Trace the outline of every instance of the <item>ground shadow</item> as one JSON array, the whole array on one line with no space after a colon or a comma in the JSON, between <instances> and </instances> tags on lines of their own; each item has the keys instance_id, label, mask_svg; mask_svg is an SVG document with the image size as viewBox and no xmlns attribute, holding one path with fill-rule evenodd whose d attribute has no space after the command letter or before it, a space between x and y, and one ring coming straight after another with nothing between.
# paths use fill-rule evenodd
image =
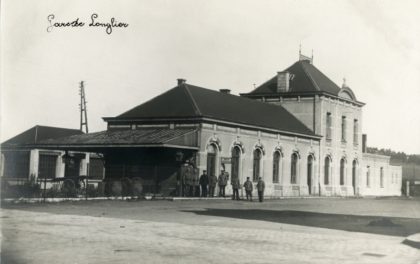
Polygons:
<instances>
[{"instance_id":1,"label":"ground shadow","mask_svg":"<svg viewBox=\"0 0 420 264\"><path fill-rule=\"evenodd\" d=\"M249 209L245 210L237 209L207 209L203 211L183 211L199 215L214 216L234 218L249 220L257 220L288 224L333 229L355 232L359 232L384 235L405 237L420 232L420 219L412 218L387 217L379 216L352 215L344 214L335 214L301 211L285 210L281 211L277 210L263 210Z\"/></svg>"}]
</instances>

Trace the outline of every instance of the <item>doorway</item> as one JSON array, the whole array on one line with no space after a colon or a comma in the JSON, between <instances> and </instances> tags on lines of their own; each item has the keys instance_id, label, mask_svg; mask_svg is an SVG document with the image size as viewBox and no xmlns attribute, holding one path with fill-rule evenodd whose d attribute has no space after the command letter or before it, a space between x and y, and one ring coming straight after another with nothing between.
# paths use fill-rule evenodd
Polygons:
<instances>
[{"instance_id":1,"label":"doorway","mask_svg":"<svg viewBox=\"0 0 420 264\"><path fill-rule=\"evenodd\" d=\"M240 178L239 177L239 167L240 155L241 149L240 151L239 147L235 146L232 150L231 167L231 175L232 179Z\"/></svg>"},{"instance_id":2,"label":"doorway","mask_svg":"<svg viewBox=\"0 0 420 264\"><path fill-rule=\"evenodd\" d=\"M210 144L207 148L207 172L209 176L215 175L216 177L216 156L217 150L215 146L216 145Z\"/></svg>"}]
</instances>

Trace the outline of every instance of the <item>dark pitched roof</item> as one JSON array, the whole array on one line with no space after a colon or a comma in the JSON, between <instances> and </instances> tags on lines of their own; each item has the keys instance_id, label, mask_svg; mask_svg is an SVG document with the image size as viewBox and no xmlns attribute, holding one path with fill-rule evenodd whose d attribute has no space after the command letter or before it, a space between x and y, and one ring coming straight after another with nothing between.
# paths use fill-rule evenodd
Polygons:
<instances>
[{"instance_id":1,"label":"dark pitched roof","mask_svg":"<svg viewBox=\"0 0 420 264\"><path fill-rule=\"evenodd\" d=\"M281 106L265 103L250 99L234 95L219 92L187 84L182 84L114 118L104 118L108 121L116 120L139 119L168 118L186 118L191 117L210 118L223 121L226 121L289 132L314 136L316 135L301 122Z\"/></svg>"},{"instance_id":2,"label":"dark pitched roof","mask_svg":"<svg viewBox=\"0 0 420 264\"><path fill-rule=\"evenodd\" d=\"M332 95L338 96L341 88L338 86L312 64L306 60L298 61L291 66L285 70L294 75L290 82L290 88L289 92L324 92L328 93ZM277 89L277 75L272 78L255 89L249 93L250 95L257 94L278 94Z\"/></svg>"},{"instance_id":3,"label":"dark pitched roof","mask_svg":"<svg viewBox=\"0 0 420 264\"><path fill-rule=\"evenodd\" d=\"M172 128L174 129L169 128L141 128L134 130L111 130L93 133L85 134L53 139L43 140L38 145L42 147L72 147L96 148L114 146L112 147L125 146L131 146L129 147L142 146L167 145L182 146L197 147L197 139L196 134L197 128Z\"/></svg>"},{"instance_id":4,"label":"dark pitched roof","mask_svg":"<svg viewBox=\"0 0 420 264\"><path fill-rule=\"evenodd\" d=\"M62 128L45 126L41 126L37 125L6 141L2 143L2 147L9 147L30 144L35 144L42 140L69 136L83 134L83 132L79 130L75 129Z\"/></svg>"}]
</instances>

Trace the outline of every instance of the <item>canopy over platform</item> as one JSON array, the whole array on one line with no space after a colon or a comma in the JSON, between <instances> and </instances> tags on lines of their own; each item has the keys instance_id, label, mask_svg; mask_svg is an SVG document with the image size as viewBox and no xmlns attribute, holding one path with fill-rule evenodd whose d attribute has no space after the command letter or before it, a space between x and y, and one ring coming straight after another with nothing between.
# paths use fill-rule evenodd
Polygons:
<instances>
[{"instance_id":1,"label":"canopy over platform","mask_svg":"<svg viewBox=\"0 0 420 264\"><path fill-rule=\"evenodd\" d=\"M144 128L132 130L116 130L99 132L52 139L45 140L33 145L25 145L29 147L47 149L53 149L70 150L83 151L100 152L109 148L131 148L154 147L176 148L187 149L198 149L198 145L197 128Z\"/></svg>"}]
</instances>

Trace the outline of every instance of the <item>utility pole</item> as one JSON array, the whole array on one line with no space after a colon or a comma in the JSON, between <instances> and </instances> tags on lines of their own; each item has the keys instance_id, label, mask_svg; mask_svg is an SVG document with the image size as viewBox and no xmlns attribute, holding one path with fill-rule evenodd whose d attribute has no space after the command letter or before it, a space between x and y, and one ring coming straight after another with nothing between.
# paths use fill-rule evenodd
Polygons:
<instances>
[{"instance_id":1,"label":"utility pole","mask_svg":"<svg viewBox=\"0 0 420 264\"><path fill-rule=\"evenodd\" d=\"M87 133L88 133L88 126L87 113L85 95L84 85L84 81L80 81L80 92L79 90L80 97L80 131ZM85 193L85 197L86 201L88 199L89 171L90 167L89 166L89 156L90 155L86 154L86 174ZM83 131L83 127L85 127L85 131Z\"/></svg>"},{"instance_id":2,"label":"utility pole","mask_svg":"<svg viewBox=\"0 0 420 264\"><path fill-rule=\"evenodd\" d=\"M83 127L85 127L85 133L88 133L88 126L87 113L85 96L84 85L84 81L81 81L80 84L80 92L79 90L80 98L80 129L83 133Z\"/></svg>"}]
</instances>

